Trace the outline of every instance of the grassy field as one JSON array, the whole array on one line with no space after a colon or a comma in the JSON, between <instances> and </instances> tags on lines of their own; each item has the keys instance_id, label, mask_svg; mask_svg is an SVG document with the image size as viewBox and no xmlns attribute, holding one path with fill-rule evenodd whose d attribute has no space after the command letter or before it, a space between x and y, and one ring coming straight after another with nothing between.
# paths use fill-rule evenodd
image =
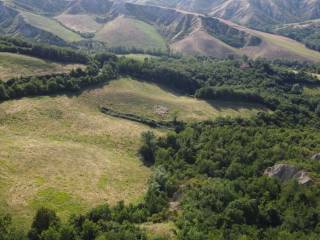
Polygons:
<instances>
[{"instance_id":1,"label":"grassy field","mask_svg":"<svg viewBox=\"0 0 320 240\"><path fill-rule=\"evenodd\" d=\"M58 215L65 219L71 214L82 212L96 205L106 202L113 204L120 200L128 202L138 201L144 193L151 170L142 165L136 153L139 146L141 133L151 129L144 125L108 116L99 112L99 106L107 106L120 111L129 112L157 119L171 119L174 114L178 114L178 118L186 121L207 119L219 116L235 116L239 115L248 116L259 111L256 107L248 105L237 105L215 102L211 104L188 97L180 96L166 91L155 85L122 78L100 88L90 89L76 96L52 96L32 98L3 102L0 107L0 211L12 213L16 222L27 227L36 209L42 206L49 207L57 211ZM151 232L156 232L171 228L166 226L149 226ZM164 132L153 130L159 135Z\"/></svg>"},{"instance_id":2,"label":"grassy field","mask_svg":"<svg viewBox=\"0 0 320 240\"><path fill-rule=\"evenodd\" d=\"M80 41L82 39L81 36L66 28L61 25L60 23L53 19L39 15L38 15L24 11L22 14L27 21L28 22L32 25L55 35L68 42Z\"/></svg>"},{"instance_id":3,"label":"grassy field","mask_svg":"<svg viewBox=\"0 0 320 240\"><path fill-rule=\"evenodd\" d=\"M83 67L80 65L75 65L71 64L65 65L45 61L41 59L27 56L18 54L6 53L0 53L0 79L5 80L16 77L35 75L43 75L47 74L56 73L68 72L77 67Z\"/></svg>"},{"instance_id":4,"label":"grassy field","mask_svg":"<svg viewBox=\"0 0 320 240\"><path fill-rule=\"evenodd\" d=\"M131 18L121 16L110 22L105 25L102 29L98 31L95 38L108 44L109 47L115 47L124 46L130 48L134 47L144 49L157 49L166 50L166 45L165 41L155 29L154 27L148 24L138 20Z\"/></svg>"},{"instance_id":5,"label":"grassy field","mask_svg":"<svg viewBox=\"0 0 320 240\"><path fill-rule=\"evenodd\" d=\"M320 96L320 88L318 87L304 87L304 89L303 94L309 96Z\"/></svg>"},{"instance_id":6,"label":"grassy field","mask_svg":"<svg viewBox=\"0 0 320 240\"><path fill-rule=\"evenodd\" d=\"M160 58L160 57L147 54L119 54L116 56L120 57L124 56L124 57L140 61L144 61L144 59L149 58L147 59L156 58Z\"/></svg>"},{"instance_id":7,"label":"grassy field","mask_svg":"<svg viewBox=\"0 0 320 240\"><path fill-rule=\"evenodd\" d=\"M233 117L241 115L242 116L250 116L263 109L254 105L239 103L232 103L215 101L210 103L193 98L184 96L180 96L165 90L156 85L150 84L145 82L141 82L129 79L122 79L120 80L112 81L110 84L101 89L95 89L88 92L89 96L93 95L97 96L94 98L88 97L88 104L91 104L96 107L105 106L118 111L132 113L154 119L171 120L175 116L184 121L212 119L221 116L229 116Z\"/></svg>"},{"instance_id":8,"label":"grassy field","mask_svg":"<svg viewBox=\"0 0 320 240\"><path fill-rule=\"evenodd\" d=\"M86 104L90 96L86 93L79 96L67 96L28 98L0 103L0 211L8 211L14 215L16 223L27 227L36 209L43 205L56 210L60 216L64 219L72 213L79 213L98 204L105 202L113 204L119 200L124 200L128 202L137 201L145 191L150 170L142 165L136 154L141 133L149 129L146 126L123 120L109 117L101 113L96 109Z\"/></svg>"},{"instance_id":9,"label":"grassy field","mask_svg":"<svg viewBox=\"0 0 320 240\"><path fill-rule=\"evenodd\" d=\"M320 61L320 53L316 51L312 50L308 48L303 44L288 38L281 36L273 34L266 33L254 31L259 36L263 39L279 47L280 48L285 49L299 56L315 61Z\"/></svg>"},{"instance_id":10,"label":"grassy field","mask_svg":"<svg viewBox=\"0 0 320 240\"><path fill-rule=\"evenodd\" d=\"M64 14L57 16L56 19L65 26L69 28L70 29L80 32L84 32L93 33L97 31L101 26L102 24L97 23L94 18L94 17L89 15L83 14L76 14L78 15L70 14Z\"/></svg>"}]
</instances>

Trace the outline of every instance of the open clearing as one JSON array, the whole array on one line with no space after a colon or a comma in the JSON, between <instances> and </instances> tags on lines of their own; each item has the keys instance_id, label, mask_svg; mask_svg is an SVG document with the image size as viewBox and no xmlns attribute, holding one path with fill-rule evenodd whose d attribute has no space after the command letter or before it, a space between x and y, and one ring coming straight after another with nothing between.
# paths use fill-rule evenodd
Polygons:
<instances>
[{"instance_id":1,"label":"open clearing","mask_svg":"<svg viewBox=\"0 0 320 240\"><path fill-rule=\"evenodd\" d=\"M17 223L27 227L36 209L43 205L54 209L64 219L72 213L79 213L98 204L105 202L113 204L120 200L128 202L137 201L145 191L150 170L142 165L136 154L141 133L149 129L146 126L123 120L109 117L85 104L89 96L85 93L85 100L83 95L70 97L66 96L30 98L5 102L0 105L0 211L7 211L13 214Z\"/></svg>"},{"instance_id":2,"label":"open clearing","mask_svg":"<svg viewBox=\"0 0 320 240\"><path fill-rule=\"evenodd\" d=\"M202 120L213 119L222 116L229 116L233 117L238 116L250 116L264 109L254 104L234 103L214 101L210 103L192 98L193 97L180 96L165 90L154 84L123 78L123 79L113 81L108 85L103 88L92 90L86 94L95 95L95 98L88 97L88 103L96 107L107 107L117 111L136 114L142 116L154 119L171 120L173 116L177 116L179 120L189 121L194 120Z\"/></svg>"},{"instance_id":3,"label":"open clearing","mask_svg":"<svg viewBox=\"0 0 320 240\"><path fill-rule=\"evenodd\" d=\"M166 45L165 41L153 26L133 18L125 17L121 16L106 24L102 29L97 32L95 39L101 41L106 42L108 47L124 47L131 48L133 47L143 49L157 49L166 50Z\"/></svg>"},{"instance_id":4,"label":"open clearing","mask_svg":"<svg viewBox=\"0 0 320 240\"><path fill-rule=\"evenodd\" d=\"M151 55L149 54L119 54L116 56L120 57L124 57L135 60L140 61L144 61L146 59L159 58L161 57Z\"/></svg>"},{"instance_id":5,"label":"open clearing","mask_svg":"<svg viewBox=\"0 0 320 240\"><path fill-rule=\"evenodd\" d=\"M307 96L315 96L319 97L320 95L320 88L318 87L304 87L304 89L303 94Z\"/></svg>"},{"instance_id":6,"label":"open clearing","mask_svg":"<svg viewBox=\"0 0 320 240\"><path fill-rule=\"evenodd\" d=\"M83 65L71 64L66 65L50 62L37 58L24 55L9 53L0 53L0 80L7 80L11 78L19 77L24 76L29 76L42 75L56 73L61 73L68 72L78 67L83 67Z\"/></svg>"},{"instance_id":7,"label":"open clearing","mask_svg":"<svg viewBox=\"0 0 320 240\"><path fill-rule=\"evenodd\" d=\"M177 113L179 119L188 120L200 120L223 116L251 115L262 109L247 105L237 105L215 102L211 104L188 97L175 95L162 89L156 85L129 79L119 79L111 82L103 87L87 90L76 96L52 96L32 98L26 98L4 102L0 104L0 211L8 211L13 214L16 223L28 227L36 209L42 206L49 207L57 211L58 215L65 219L71 214L82 212L96 205L106 202L113 204L120 200L128 202L138 201L145 192L151 171L141 163L136 153L139 146L141 133L151 129L144 125L108 116L99 111L99 106L107 106L119 111L128 112L159 119L171 119L173 115ZM164 132L152 129L160 135Z\"/></svg>"}]
</instances>

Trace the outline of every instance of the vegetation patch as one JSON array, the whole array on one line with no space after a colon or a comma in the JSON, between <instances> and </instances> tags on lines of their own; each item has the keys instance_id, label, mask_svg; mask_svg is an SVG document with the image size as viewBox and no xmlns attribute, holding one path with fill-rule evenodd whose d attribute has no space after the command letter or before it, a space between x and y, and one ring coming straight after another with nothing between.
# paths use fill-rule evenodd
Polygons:
<instances>
[{"instance_id":1,"label":"vegetation patch","mask_svg":"<svg viewBox=\"0 0 320 240\"><path fill-rule=\"evenodd\" d=\"M73 196L70 194L66 192L60 191L56 189L52 188L48 188L46 189L40 190L32 201L31 204L32 208L36 210L42 207L45 207L53 210L57 212L59 216L65 219L72 214L76 214L82 212L85 208L79 200L79 196Z\"/></svg>"},{"instance_id":2,"label":"vegetation patch","mask_svg":"<svg viewBox=\"0 0 320 240\"><path fill-rule=\"evenodd\" d=\"M223 116L227 116L234 117L239 116L248 117L253 115L260 111L265 111L266 109L256 104L218 101L211 101L207 102L202 100L177 94L165 88L161 88L160 86L141 81L134 80L129 78L124 78L112 81L107 85L100 89L91 90L92 94L96 95L96 102L89 103L97 107L108 107L120 112L125 112L152 119L163 121L172 121L174 117L181 121L196 121L212 119ZM163 108L167 110L163 112L156 111L160 108Z\"/></svg>"},{"instance_id":3,"label":"vegetation patch","mask_svg":"<svg viewBox=\"0 0 320 240\"><path fill-rule=\"evenodd\" d=\"M65 218L71 214L105 202L113 204L122 199L127 202L137 201L145 191L150 170L142 165L135 153L139 146L139 135L150 128L128 121L116 119L105 115L87 105L88 92L78 97L74 96L48 97L10 101L0 104L0 125L1 147L0 151L1 185L2 194L0 196L1 208L2 212L11 212L16 223L27 228L36 209L42 205L57 210L59 216ZM92 94L90 98L96 98Z\"/></svg>"},{"instance_id":4,"label":"vegetation patch","mask_svg":"<svg viewBox=\"0 0 320 240\"><path fill-rule=\"evenodd\" d=\"M55 35L68 42L73 42L82 40L81 36L76 33L72 31L67 29L57 21L50 18L35 14L25 11L21 13L26 19L28 23L43 30L51 33Z\"/></svg>"},{"instance_id":5,"label":"vegetation patch","mask_svg":"<svg viewBox=\"0 0 320 240\"><path fill-rule=\"evenodd\" d=\"M29 76L46 75L61 73L66 73L70 71L79 67L84 67L76 64L65 64L65 65L47 61L37 58L19 54L7 53L0 53L0 80L7 80L12 78L16 78Z\"/></svg>"},{"instance_id":6,"label":"vegetation patch","mask_svg":"<svg viewBox=\"0 0 320 240\"><path fill-rule=\"evenodd\" d=\"M133 18L119 17L114 20L106 24L102 29L98 31L95 38L106 43L108 47L117 47L121 46L129 48L137 48L149 50L158 49L166 51L166 44L164 40L160 35L154 28L154 27L148 24Z\"/></svg>"},{"instance_id":7,"label":"vegetation patch","mask_svg":"<svg viewBox=\"0 0 320 240\"><path fill-rule=\"evenodd\" d=\"M172 130L176 127L177 127L178 123L173 121L169 122L162 121L158 121L151 119L146 118L136 115L128 113L124 113L115 111L111 109L104 107L102 107L101 110L104 113L108 115L124 119L128 120L133 121L147 125L150 127L155 128L171 129Z\"/></svg>"}]
</instances>

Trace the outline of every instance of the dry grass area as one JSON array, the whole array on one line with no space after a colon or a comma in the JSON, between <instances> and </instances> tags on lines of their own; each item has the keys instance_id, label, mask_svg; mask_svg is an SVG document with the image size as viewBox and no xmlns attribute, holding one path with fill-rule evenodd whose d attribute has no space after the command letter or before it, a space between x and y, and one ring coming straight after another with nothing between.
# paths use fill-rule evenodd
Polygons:
<instances>
[{"instance_id":1,"label":"dry grass area","mask_svg":"<svg viewBox=\"0 0 320 240\"><path fill-rule=\"evenodd\" d=\"M104 25L97 33L95 39L104 42L110 47L115 47L124 46L128 48L134 47L144 49L157 49L166 50L166 45L165 41L153 26L141 21L127 17L121 16Z\"/></svg>"},{"instance_id":2,"label":"dry grass area","mask_svg":"<svg viewBox=\"0 0 320 240\"><path fill-rule=\"evenodd\" d=\"M144 61L146 59L153 59L151 58L155 59L160 58L160 57L147 54L119 54L116 56L120 57L124 57L135 60L140 61Z\"/></svg>"},{"instance_id":3,"label":"dry grass area","mask_svg":"<svg viewBox=\"0 0 320 240\"><path fill-rule=\"evenodd\" d=\"M141 225L141 228L145 230L147 234L150 238L151 239L158 237L162 239L175 240L176 238L175 234L176 228L176 227L173 222L165 222L161 223L148 223Z\"/></svg>"},{"instance_id":4,"label":"dry grass area","mask_svg":"<svg viewBox=\"0 0 320 240\"><path fill-rule=\"evenodd\" d=\"M234 103L215 101L209 103L205 101L198 100L192 97L180 96L170 92L156 85L129 79L123 79L119 80L113 81L110 84L100 89L95 89L88 92L88 103L93 105L94 107L105 106L118 111L132 113L150 118L156 119L171 120L174 116L178 116L178 119L186 121L202 120L213 119L222 116L229 116L233 117L238 116L250 116L264 109L253 104ZM90 98L93 94L96 98Z\"/></svg>"},{"instance_id":5,"label":"dry grass area","mask_svg":"<svg viewBox=\"0 0 320 240\"><path fill-rule=\"evenodd\" d=\"M40 15L34 14L30 12L24 11L20 13L22 14L22 15L29 24L43 30L51 33L55 35L68 42L73 42L82 40L82 37L78 34L62 26L59 22L54 19Z\"/></svg>"},{"instance_id":6,"label":"dry grass area","mask_svg":"<svg viewBox=\"0 0 320 240\"><path fill-rule=\"evenodd\" d=\"M93 33L97 31L102 25L96 22L94 18L94 16L92 16L85 14L76 14L78 15L72 14L67 14L63 13L55 18L62 24L68 28L78 32Z\"/></svg>"},{"instance_id":7,"label":"dry grass area","mask_svg":"<svg viewBox=\"0 0 320 240\"><path fill-rule=\"evenodd\" d=\"M263 43L259 46L255 47L247 47L243 48L240 52L254 58L262 57L267 58L290 59L294 59L308 61L312 61L316 62L320 61L320 53L316 51L312 50L308 48L303 44L289 38L282 36L259 31L235 24L230 21L220 19L225 23L237 29L248 33L258 37L262 39Z\"/></svg>"},{"instance_id":8,"label":"dry grass area","mask_svg":"<svg viewBox=\"0 0 320 240\"><path fill-rule=\"evenodd\" d=\"M120 200L128 202L137 201L144 193L150 170L142 165L136 154L141 133L148 130L146 126L123 120L109 117L101 113L97 109L85 104L89 97L88 92L82 95L70 97L66 96L30 98L0 103L0 191L0 211L8 211L13 214L17 223L27 227L36 209L41 206L46 206L56 210L61 217L65 218L72 213L78 213L99 204L106 202L113 204Z\"/></svg>"},{"instance_id":9,"label":"dry grass area","mask_svg":"<svg viewBox=\"0 0 320 240\"><path fill-rule=\"evenodd\" d=\"M178 41L171 44L171 49L176 52L187 54L196 55L213 56L219 58L224 58L229 55L237 55L237 49L230 46L221 41L202 30L193 32L186 37Z\"/></svg>"},{"instance_id":10,"label":"dry grass area","mask_svg":"<svg viewBox=\"0 0 320 240\"><path fill-rule=\"evenodd\" d=\"M56 73L61 73L68 72L78 67L83 67L83 65L71 64L66 65L50 62L37 58L31 57L24 55L9 53L0 53L0 80L7 80L11 78L19 77L24 76L32 76L49 74Z\"/></svg>"},{"instance_id":11,"label":"dry grass area","mask_svg":"<svg viewBox=\"0 0 320 240\"><path fill-rule=\"evenodd\" d=\"M303 94L307 96L318 96L316 97L320 96L320 88L318 87L304 87L304 89Z\"/></svg>"}]
</instances>

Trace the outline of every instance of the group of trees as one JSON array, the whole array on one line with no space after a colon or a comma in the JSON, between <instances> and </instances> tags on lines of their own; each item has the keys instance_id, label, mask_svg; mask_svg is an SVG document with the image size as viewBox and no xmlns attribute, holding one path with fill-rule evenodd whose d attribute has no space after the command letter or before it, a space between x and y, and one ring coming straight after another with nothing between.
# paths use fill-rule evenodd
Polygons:
<instances>
[{"instance_id":1,"label":"group of trees","mask_svg":"<svg viewBox=\"0 0 320 240\"><path fill-rule=\"evenodd\" d=\"M281 127L277 128L266 126L258 127L253 124L244 125L234 120L231 126L229 122L218 121L195 124L178 133L173 133L165 137L156 138L153 134L143 135L145 143L142 148L143 158L153 164L155 169L160 169L166 177L165 183L160 190L165 197L172 198L172 192L177 191L182 192L180 209L181 214L176 217L175 222L179 229L178 238L191 240L204 239L309 239L317 239L320 233L320 192L317 185L303 186L294 181L282 182L276 179L263 176L264 170L276 163L289 161L294 164L313 173L315 178L319 177L320 162L311 160L312 153L319 150L320 134L313 129L296 129Z\"/></svg>"},{"instance_id":2,"label":"group of trees","mask_svg":"<svg viewBox=\"0 0 320 240\"><path fill-rule=\"evenodd\" d=\"M161 187L164 181L164 176L160 174L156 174L150 181L150 186L142 202L143 203L125 205L122 201L111 207L107 204L101 205L92 209L85 214L77 215L72 215L67 222L63 222L53 210L45 208L38 209L35 215L29 231L25 234L13 227L10 216L0 216L0 240L98 240L145 240L149 239L158 240L164 239L156 236L148 238L145 230L139 227L139 224L149 221L156 222L162 220L167 214L168 200L163 192Z\"/></svg>"},{"instance_id":3,"label":"group of trees","mask_svg":"<svg viewBox=\"0 0 320 240\"><path fill-rule=\"evenodd\" d=\"M76 63L87 64L90 58L85 54L79 52L68 48L56 47L39 44L33 44L28 42L21 39L5 37L0 37L0 52L7 52L23 54L53 61L65 63Z\"/></svg>"},{"instance_id":4,"label":"group of trees","mask_svg":"<svg viewBox=\"0 0 320 240\"><path fill-rule=\"evenodd\" d=\"M86 69L77 69L68 74L63 74L15 79L0 83L0 99L4 100L18 97L57 93L64 91L77 91L98 83L104 83L121 75L127 75L142 81L156 83L178 92L209 100L242 101L266 105L273 112L262 112L251 118L221 118L211 121L182 125L175 131L163 137L156 137L151 131L142 135L142 147L138 151L145 164L153 167L154 171L149 183L148 191L140 203L126 206L121 202L112 208L106 205L90 210L86 215L72 216L68 222L62 222L54 212L48 209L39 209L27 237L30 240L64 240L147 239L146 234L138 225L149 221L160 222L170 218L178 228L177 237L182 240L223 239L317 239L320 234L320 192L316 183L310 186L300 186L295 181L283 182L263 176L264 170L278 162L289 162L310 171L315 179L319 178L320 162L311 160L309 155L320 150L320 97L304 95L304 87L320 87L320 82L309 74L301 72L296 73L285 67L283 63L271 63L263 60L253 61L247 59L239 60L217 60L203 57L195 58L174 58L166 57L141 61L116 56L112 54L98 54L94 56L86 57L89 61ZM9 217L1 217L0 222L0 240L24 239L22 235L11 226ZM172 200L180 202L179 211L169 208ZM28 43L12 43L23 48L28 48Z\"/></svg>"},{"instance_id":5,"label":"group of trees","mask_svg":"<svg viewBox=\"0 0 320 240\"><path fill-rule=\"evenodd\" d=\"M264 105L274 110L279 103L276 99L269 99L265 98L258 94L254 92L242 91L238 91L231 88L223 87L213 88L215 87L206 87L198 89L195 95L197 98L209 100L235 101L236 103L237 101L244 102L249 102Z\"/></svg>"},{"instance_id":6,"label":"group of trees","mask_svg":"<svg viewBox=\"0 0 320 240\"><path fill-rule=\"evenodd\" d=\"M56 74L44 76L30 77L11 79L5 82L0 81L0 100L5 100L18 98L26 96L35 96L49 94L55 94L63 92L76 92L87 87L100 83L105 83L118 77L118 69L113 60L117 59L115 55L104 54L96 57L96 59L92 59L85 69L78 68L72 71L68 74Z\"/></svg>"},{"instance_id":7,"label":"group of trees","mask_svg":"<svg viewBox=\"0 0 320 240\"><path fill-rule=\"evenodd\" d=\"M237 30L237 29L230 26L217 19L213 18L202 17L202 21L207 31L222 41L233 47L237 48L241 48L247 46L256 46L260 45L262 41L261 38L251 35L243 31Z\"/></svg>"}]
</instances>

